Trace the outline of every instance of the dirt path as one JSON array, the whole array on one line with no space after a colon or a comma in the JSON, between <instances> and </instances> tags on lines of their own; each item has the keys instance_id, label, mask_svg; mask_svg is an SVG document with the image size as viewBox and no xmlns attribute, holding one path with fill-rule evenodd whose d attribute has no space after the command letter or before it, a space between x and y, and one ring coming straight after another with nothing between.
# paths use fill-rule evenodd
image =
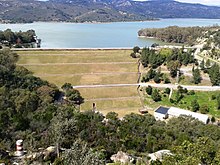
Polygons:
<instances>
[{"instance_id":1,"label":"dirt path","mask_svg":"<svg viewBox=\"0 0 220 165\"><path fill-rule=\"evenodd\" d=\"M73 88L99 88L114 87L118 87L133 86L137 86L146 87L150 85L150 86L158 88L169 88L178 89L176 88L180 85L173 84L162 84L146 83L138 83L134 84L114 84L98 85L87 85L73 86ZM220 86L195 86L185 85L181 85L183 88L187 88L188 90L205 91L220 91Z\"/></svg>"}]
</instances>

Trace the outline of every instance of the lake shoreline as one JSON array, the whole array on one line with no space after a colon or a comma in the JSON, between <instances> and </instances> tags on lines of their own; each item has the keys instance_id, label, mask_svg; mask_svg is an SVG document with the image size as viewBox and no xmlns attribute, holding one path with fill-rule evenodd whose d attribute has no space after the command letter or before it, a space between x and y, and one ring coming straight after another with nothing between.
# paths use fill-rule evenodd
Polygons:
<instances>
[{"instance_id":1,"label":"lake shoreline","mask_svg":"<svg viewBox=\"0 0 220 165\"><path fill-rule=\"evenodd\" d=\"M13 31L26 31L32 29L34 29L38 37L42 40L41 44L41 48L48 48L75 49L91 49L89 48L98 49L120 49L122 48L129 49L135 46L144 47L150 46L155 43L159 43L157 44L162 45L168 44L157 40L153 38L139 37L137 33L140 29L147 28L161 28L174 25L182 27L189 26L210 26L214 24L220 24L220 20L208 19L162 19L159 21L133 22L129 22L100 23L60 23L62 22L56 23L52 22L50 23L40 22L28 24L0 24L0 30L10 29Z\"/></svg>"}]
</instances>

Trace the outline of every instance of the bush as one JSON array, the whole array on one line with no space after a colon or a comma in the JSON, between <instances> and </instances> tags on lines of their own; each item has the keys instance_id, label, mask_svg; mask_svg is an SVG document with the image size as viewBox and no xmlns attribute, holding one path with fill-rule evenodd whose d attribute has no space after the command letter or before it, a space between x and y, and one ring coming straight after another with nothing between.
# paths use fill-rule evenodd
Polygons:
<instances>
[{"instance_id":1,"label":"bush","mask_svg":"<svg viewBox=\"0 0 220 165\"><path fill-rule=\"evenodd\" d=\"M212 117L211 120L212 124L213 123L216 121L215 117Z\"/></svg>"},{"instance_id":2,"label":"bush","mask_svg":"<svg viewBox=\"0 0 220 165\"><path fill-rule=\"evenodd\" d=\"M169 89L171 88L166 88L164 92L165 93L169 95L171 90Z\"/></svg>"},{"instance_id":3,"label":"bush","mask_svg":"<svg viewBox=\"0 0 220 165\"><path fill-rule=\"evenodd\" d=\"M191 92L190 90L188 94L191 95L195 95L195 91L193 90L191 90Z\"/></svg>"},{"instance_id":4,"label":"bush","mask_svg":"<svg viewBox=\"0 0 220 165\"><path fill-rule=\"evenodd\" d=\"M175 102L171 97L170 102L170 103L174 103Z\"/></svg>"},{"instance_id":5,"label":"bush","mask_svg":"<svg viewBox=\"0 0 220 165\"><path fill-rule=\"evenodd\" d=\"M161 101L161 96L158 90L156 89L154 89L152 93L152 99L156 102Z\"/></svg>"},{"instance_id":6,"label":"bush","mask_svg":"<svg viewBox=\"0 0 220 165\"><path fill-rule=\"evenodd\" d=\"M164 78L164 83L167 84L171 83L170 79L167 77Z\"/></svg>"},{"instance_id":7,"label":"bush","mask_svg":"<svg viewBox=\"0 0 220 165\"><path fill-rule=\"evenodd\" d=\"M200 112L203 114L205 114L209 112L209 107L206 105L202 105L200 108Z\"/></svg>"},{"instance_id":8,"label":"bush","mask_svg":"<svg viewBox=\"0 0 220 165\"><path fill-rule=\"evenodd\" d=\"M154 78L154 82L156 83L160 83L161 81L160 76L161 75L157 74L156 75Z\"/></svg>"},{"instance_id":9,"label":"bush","mask_svg":"<svg viewBox=\"0 0 220 165\"><path fill-rule=\"evenodd\" d=\"M136 53L134 54L139 53L140 49L140 47L136 46L133 48L133 52Z\"/></svg>"},{"instance_id":10,"label":"bush","mask_svg":"<svg viewBox=\"0 0 220 165\"><path fill-rule=\"evenodd\" d=\"M215 100L216 99L216 95L212 95L211 98L211 100Z\"/></svg>"},{"instance_id":11,"label":"bush","mask_svg":"<svg viewBox=\"0 0 220 165\"><path fill-rule=\"evenodd\" d=\"M137 58L136 55L136 53L132 53L129 55L133 58Z\"/></svg>"},{"instance_id":12,"label":"bush","mask_svg":"<svg viewBox=\"0 0 220 165\"><path fill-rule=\"evenodd\" d=\"M149 82L150 79L146 76L143 76L141 82Z\"/></svg>"},{"instance_id":13,"label":"bush","mask_svg":"<svg viewBox=\"0 0 220 165\"><path fill-rule=\"evenodd\" d=\"M151 86L148 86L146 89L146 93L149 95L151 95L153 90Z\"/></svg>"},{"instance_id":14,"label":"bush","mask_svg":"<svg viewBox=\"0 0 220 165\"><path fill-rule=\"evenodd\" d=\"M192 111L195 112L199 110L200 109L199 102L198 104L197 100L193 100L191 103Z\"/></svg>"}]
</instances>

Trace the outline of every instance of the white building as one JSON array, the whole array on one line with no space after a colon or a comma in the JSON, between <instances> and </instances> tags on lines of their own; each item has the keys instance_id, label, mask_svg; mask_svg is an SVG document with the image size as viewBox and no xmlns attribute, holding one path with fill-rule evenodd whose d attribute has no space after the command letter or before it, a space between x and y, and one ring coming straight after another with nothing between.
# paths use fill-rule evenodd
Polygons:
<instances>
[{"instance_id":1,"label":"white building","mask_svg":"<svg viewBox=\"0 0 220 165\"><path fill-rule=\"evenodd\" d=\"M154 111L154 116L156 119L157 120L164 120L168 118L168 112L169 108L163 107L161 106Z\"/></svg>"},{"instance_id":2,"label":"white building","mask_svg":"<svg viewBox=\"0 0 220 165\"><path fill-rule=\"evenodd\" d=\"M168 118L174 117L178 117L182 115L190 116L206 124L207 124L209 120L209 116L207 115L194 112L187 110L182 109L174 107L169 108L163 107L159 107L159 108L155 110L154 115L157 121L158 120L164 120Z\"/></svg>"}]
</instances>

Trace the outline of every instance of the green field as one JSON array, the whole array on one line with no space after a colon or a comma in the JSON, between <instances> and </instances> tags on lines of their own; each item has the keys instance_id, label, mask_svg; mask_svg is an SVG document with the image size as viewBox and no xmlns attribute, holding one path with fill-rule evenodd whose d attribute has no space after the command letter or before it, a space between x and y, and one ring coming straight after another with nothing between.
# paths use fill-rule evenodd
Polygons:
<instances>
[{"instance_id":1,"label":"green field","mask_svg":"<svg viewBox=\"0 0 220 165\"><path fill-rule=\"evenodd\" d=\"M69 51L65 50L52 51L18 51L19 57L18 64L25 67L34 73L34 75L55 84L60 88L64 83L68 82L74 85L87 85L110 84L132 84L137 83L138 77L137 59L130 58L131 50L73 50ZM96 102L98 110L105 114L111 111L115 111L121 116L133 112L139 113L137 112L141 107L141 102L136 87L108 87L104 88L80 88L79 90L85 99L85 103L81 106L81 110L88 110L92 108L92 103Z\"/></svg>"},{"instance_id":2,"label":"green field","mask_svg":"<svg viewBox=\"0 0 220 165\"><path fill-rule=\"evenodd\" d=\"M162 99L162 101L156 102L154 102L150 96L146 94L145 95L145 104L149 109L153 110L159 107L159 106L172 107L170 106L179 107L183 109L191 110L191 103L193 100L197 100L201 108L202 105L207 105L209 108L209 114L218 118L220 118L220 110L217 110L217 101L211 99L212 95L216 95L215 96L219 93L219 91L211 92L204 91L206 92L198 91L197 92L196 90L195 95L191 95L185 94L185 95L182 100L178 103L171 103L168 98L168 95L164 94L162 94L163 92L161 89ZM176 92L174 90L172 97L172 99L176 100L175 99Z\"/></svg>"}]
</instances>

